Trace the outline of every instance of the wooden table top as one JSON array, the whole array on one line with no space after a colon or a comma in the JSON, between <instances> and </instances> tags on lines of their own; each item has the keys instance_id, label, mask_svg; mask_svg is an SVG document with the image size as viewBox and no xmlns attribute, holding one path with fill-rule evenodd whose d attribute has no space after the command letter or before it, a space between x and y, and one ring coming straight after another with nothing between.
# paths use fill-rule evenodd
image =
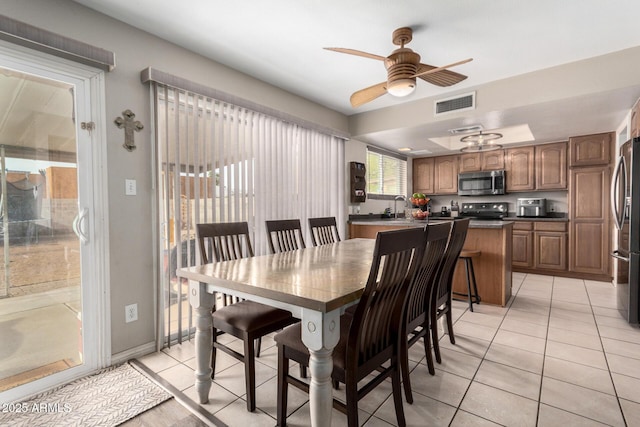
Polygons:
<instances>
[{"instance_id":1,"label":"wooden table top","mask_svg":"<svg viewBox=\"0 0 640 427\"><path fill-rule=\"evenodd\" d=\"M350 239L336 243L288 252L183 268L177 271L178 276L208 284L207 292L214 292L216 287L264 298L303 308L324 312L329 312L342 307L359 299L364 289L370 270L375 242L373 239Z\"/></svg>"}]
</instances>

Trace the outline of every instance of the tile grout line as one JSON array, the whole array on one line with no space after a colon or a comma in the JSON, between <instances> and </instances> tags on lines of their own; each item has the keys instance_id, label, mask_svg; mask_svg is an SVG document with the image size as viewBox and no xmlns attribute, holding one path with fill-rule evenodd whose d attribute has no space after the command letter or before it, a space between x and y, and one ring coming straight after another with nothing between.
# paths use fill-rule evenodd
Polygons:
<instances>
[{"instance_id":1,"label":"tile grout line","mask_svg":"<svg viewBox=\"0 0 640 427\"><path fill-rule=\"evenodd\" d=\"M604 345L602 341L602 337L600 333L600 329L594 312L593 311L593 307L586 283L583 281L585 289L589 303L596 328L598 334L598 338L600 342L602 349L603 354L609 375L618 405L623 421L626 427L628 425L621 403L611 369L607 355L607 353L604 348Z\"/></svg>"},{"instance_id":2,"label":"tile grout line","mask_svg":"<svg viewBox=\"0 0 640 427\"><path fill-rule=\"evenodd\" d=\"M127 362L139 371L163 388L175 398L182 406L186 408L198 418L210 425L213 425L217 427L227 427L227 425L223 423L212 414L205 410L197 403L193 401L181 391L141 362L136 359L134 359Z\"/></svg>"}]
</instances>

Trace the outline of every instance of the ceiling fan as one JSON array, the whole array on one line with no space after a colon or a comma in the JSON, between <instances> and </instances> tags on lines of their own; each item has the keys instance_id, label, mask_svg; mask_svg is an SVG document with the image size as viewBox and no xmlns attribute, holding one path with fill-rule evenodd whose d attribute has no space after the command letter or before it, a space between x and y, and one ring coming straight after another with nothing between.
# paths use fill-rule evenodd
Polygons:
<instances>
[{"instance_id":1,"label":"ceiling fan","mask_svg":"<svg viewBox=\"0 0 640 427\"><path fill-rule=\"evenodd\" d=\"M412 29L408 27L403 27L395 30L392 35L393 44L400 46L387 57L377 55L352 49L340 48L324 48L328 50L384 61L387 72L387 81L362 89L352 94L350 99L352 107L358 107L387 93L400 97L409 95L414 91L417 77L437 86L446 87L456 84L467 78L467 76L448 70L449 68L472 61L472 58L439 67L420 63L420 55L405 46L412 40Z\"/></svg>"}]
</instances>

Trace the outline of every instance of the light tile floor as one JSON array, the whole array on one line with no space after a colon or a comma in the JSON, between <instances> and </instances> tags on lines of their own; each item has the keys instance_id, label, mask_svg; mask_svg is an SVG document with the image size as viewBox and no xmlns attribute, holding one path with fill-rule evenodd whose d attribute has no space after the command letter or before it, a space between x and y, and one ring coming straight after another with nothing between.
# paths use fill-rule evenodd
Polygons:
<instances>
[{"instance_id":1,"label":"light tile floor","mask_svg":"<svg viewBox=\"0 0 640 427\"><path fill-rule=\"evenodd\" d=\"M640 330L623 320L616 308L615 288L609 283L536 275L513 273L513 296L505 308L479 304L470 312L465 302L454 302L454 330L457 344L452 345L446 335L441 340L442 364L436 364L436 376L429 376L421 343L410 349L414 403L404 405L407 424L411 426L602 426L640 426ZM276 411L276 368L277 350L272 339L268 337L262 342L263 350L257 364L257 411L248 414L243 398L245 393L242 364L219 352L215 380L210 395L210 403L200 406L228 426L274 426ZM143 357L139 360L197 403L194 385L194 343L187 343ZM369 427L397 425L389 383L385 383L359 403L360 424ZM290 387L287 422L289 426L309 426L309 411L307 395ZM346 426L346 417L333 410L333 425Z\"/></svg>"}]
</instances>

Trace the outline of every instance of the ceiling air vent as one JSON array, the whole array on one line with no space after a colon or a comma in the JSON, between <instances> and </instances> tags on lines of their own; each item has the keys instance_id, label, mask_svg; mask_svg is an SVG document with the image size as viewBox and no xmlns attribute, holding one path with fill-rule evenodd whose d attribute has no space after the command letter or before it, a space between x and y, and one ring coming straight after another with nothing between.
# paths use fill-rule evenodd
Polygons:
<instances>
[{"instance_id":1,"label":"ceiling air vent","mask_svg":"<svg viewBox=\"0 0 640 427\"><path fill-rule=\"evenodd\" d=\"M434 109L435 113L435 116L452 112L456 112L468 110L475 109L475 92L462 95L459 95L455 97L443 99L435 101L435 105Z\"/></svg>"}]
</instances>

